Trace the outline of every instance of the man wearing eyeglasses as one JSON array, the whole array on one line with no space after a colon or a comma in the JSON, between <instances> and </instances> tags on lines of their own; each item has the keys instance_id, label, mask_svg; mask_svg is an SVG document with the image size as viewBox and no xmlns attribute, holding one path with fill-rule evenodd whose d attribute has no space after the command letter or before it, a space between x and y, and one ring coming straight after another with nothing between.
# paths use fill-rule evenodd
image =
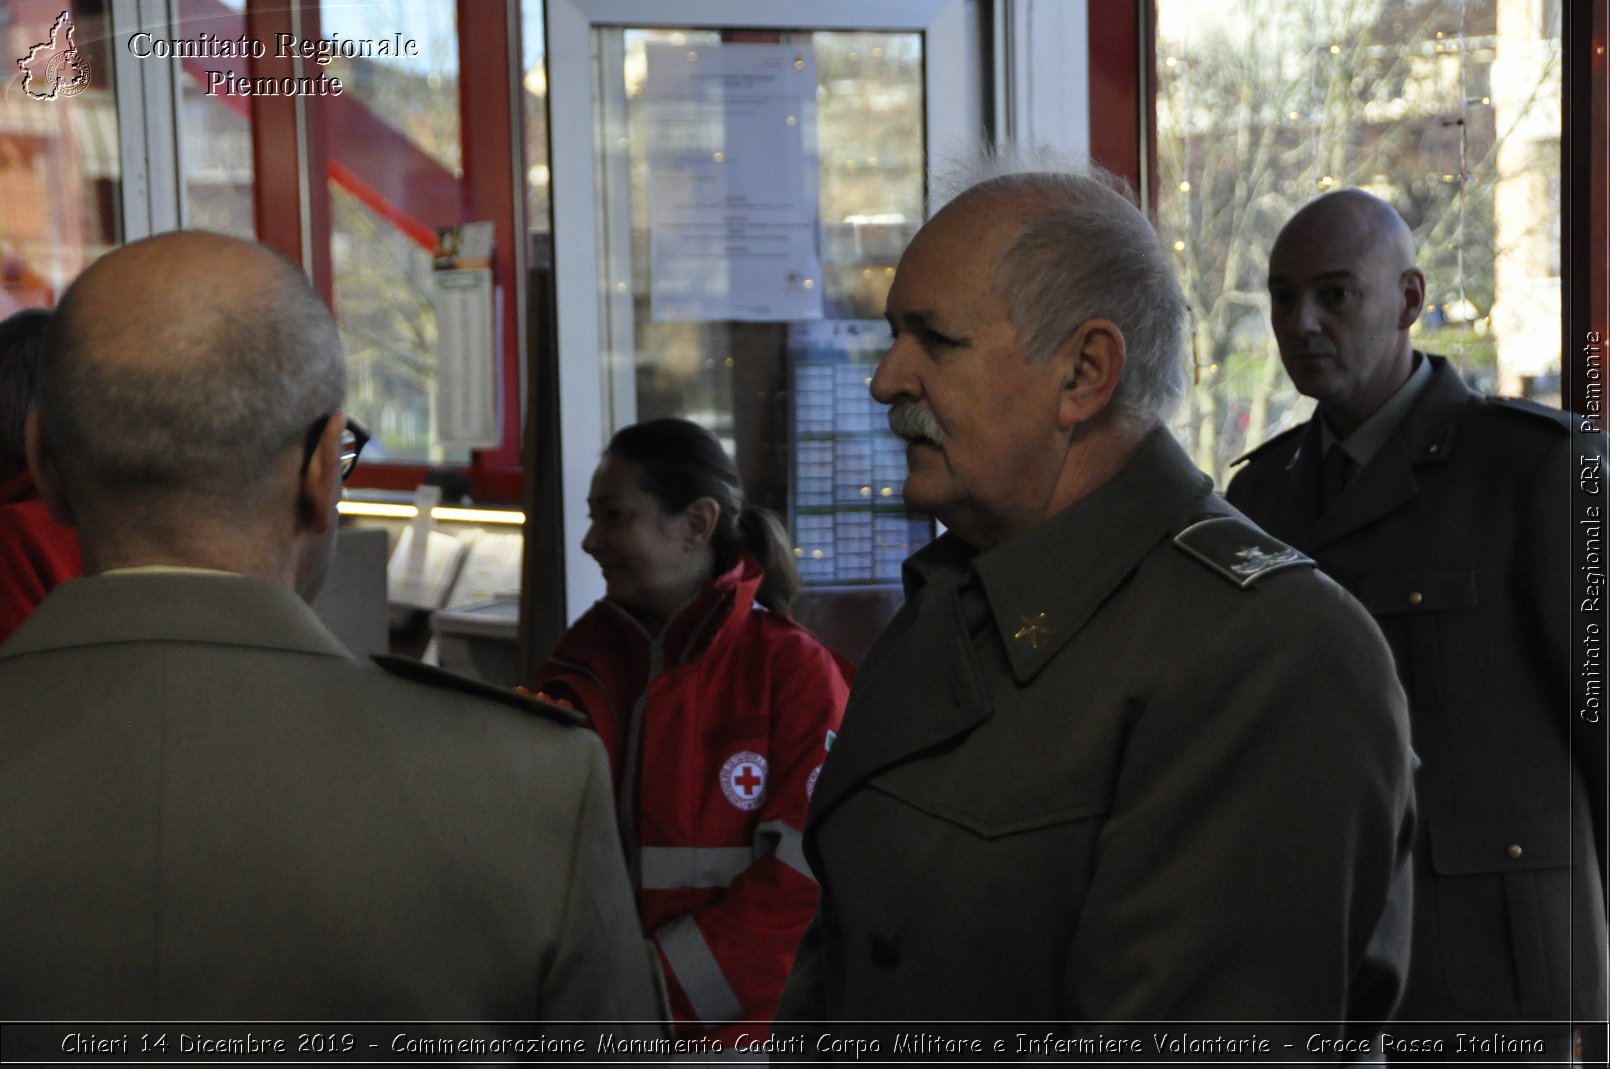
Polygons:
<instances>
[{"instance_id":1,"label":"man wearing eyeglasses","mask_svg":"<svg viewBox=\"0 0 1610 1069\"><path fill-rule=\"evenodd\" d=\"M328 567L340 488L366 437L343 410L344 365L332 317L297 269L262 247L217 235L177 232L122 247L90 266L64 297L47 343L51 354L28 430L30 459L45 501L81 534L88 577L58 586L0 653L0 1019L50 1020L529 1021L657 1018L659 1004L617 843L602 749L559 708L461 682L417 681L353 659L305 606ZM478 1039L503 1033L489 1024L469 1031ZM428 1037L437 1026L411 1024L410 1035ZM596 1042L598 1024L576 1030Z\"/></svg>"}]
</instances>

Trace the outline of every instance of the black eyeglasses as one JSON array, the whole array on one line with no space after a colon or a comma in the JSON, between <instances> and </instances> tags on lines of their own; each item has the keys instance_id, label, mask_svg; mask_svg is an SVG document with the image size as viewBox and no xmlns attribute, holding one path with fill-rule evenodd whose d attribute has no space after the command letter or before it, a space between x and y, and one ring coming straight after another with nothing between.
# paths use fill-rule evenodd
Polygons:
<instances>
[{"instance_id":1,"label":"black eyeglasses","mask_svg":"<svg viewBox=\"0 0 1610 1069\"><path fill-rule=\"evenodd\" d=\"M350 476L370 435L360 422L348 415L340 440L339 477L343 482ZM310 463L328 423L335 413L331 412L319 417L311 426L306 437L302 467L304 472Z\"/></svg>"}]
</instances>

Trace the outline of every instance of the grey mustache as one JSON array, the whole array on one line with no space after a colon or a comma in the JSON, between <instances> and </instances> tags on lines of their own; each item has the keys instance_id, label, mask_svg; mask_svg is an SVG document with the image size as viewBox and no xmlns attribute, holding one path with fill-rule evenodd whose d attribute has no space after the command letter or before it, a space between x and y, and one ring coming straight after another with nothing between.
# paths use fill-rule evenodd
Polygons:
<instances>
[{"instance_id":1,"label":"grey mustache","mask_svg":"<svg viewBox=\"0 0 1610 1069\"><path fill-rule=\"evenodd\" d=\"M926 402L914 400L894 402L888 413L888 424L893 433L904 440L925 439L942 445L944 435L931 408Z\"/></svg>"}]
</instances>

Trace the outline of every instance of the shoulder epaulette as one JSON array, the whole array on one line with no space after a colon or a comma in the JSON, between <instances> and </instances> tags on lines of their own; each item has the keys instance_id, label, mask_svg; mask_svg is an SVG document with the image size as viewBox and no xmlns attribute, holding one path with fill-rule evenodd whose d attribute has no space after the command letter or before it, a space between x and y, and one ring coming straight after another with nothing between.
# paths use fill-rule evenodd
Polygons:
<instances>
[{"instance_id":1,"label":"shoulder epaulette","mask_svg":"<svg viewBox=\"0 0 1610 1069\"><path fill-rule=\"evenodd\" d=\"M1174 545L1239 587L1246 589L1268 575L1294 567L1314 565L1314 561L1303 553L1275 539L1245 520L1231 516L1214 516L1195 521L1174 538Z\"/></svg>"},{"instance_id":2,"label":"shoulder epaulette","mask_svg":"<svg viewBox=\"0 0 1610 1069\"><path fill-rule=\"evenodd\" d=\"M1305 423L1300 423L1295 426L1287 429L1250 450L1233 459L1229 465L1233 467L1245 462L1301 433L1306 425Z\"/></svg>"},{"instance_id":3,"label":"shoulder epaulette","mask_svg":"<svg viewBox=\"0 0 1610 1069\"><path fill-rule=\"evenodd\" d=\"M1502 411L1525 417L1535 423L1545 423L1558 432L1569 434L1573 423L1570 413L1525 399L1492 395L1487 395L1486 400L1494 406L1495 410Z\"/></svg>"},{"instance_id":4,"label":"shoulder epaulette","mask_svg":"<svg viewBox=\"0 0 1610 1069\"><path fill-rule=\"evenodd\" d=\"M539 714L566 725L581 726L586 723L585 717L579 712L515 690L463 675L411 658L389 654L373 654L372 659L384 670L409 680L497 701L525 712Z\"/></svg>"}]
</instances>

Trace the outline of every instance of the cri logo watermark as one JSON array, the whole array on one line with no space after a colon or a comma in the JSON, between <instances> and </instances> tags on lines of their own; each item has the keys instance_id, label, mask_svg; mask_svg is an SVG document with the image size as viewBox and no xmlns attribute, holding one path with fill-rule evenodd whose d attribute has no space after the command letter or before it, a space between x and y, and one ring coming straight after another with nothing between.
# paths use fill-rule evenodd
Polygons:
<instances>
[{"instance_id":1,"label":"cri logo watermark","mask_svg":"<svg viewBox=\"0 0 1610 1069\"><path fill-rule=\"evenodd\" d=\"M90 62L76 47L74 40L75 28L69 12L63 10L51 27L49 39L32 47L27 54L16 61L21 73L21 85L25 95L38 100L53 100L74 96L88 87L90 80Z\"/></svg>"}]
</instances>

